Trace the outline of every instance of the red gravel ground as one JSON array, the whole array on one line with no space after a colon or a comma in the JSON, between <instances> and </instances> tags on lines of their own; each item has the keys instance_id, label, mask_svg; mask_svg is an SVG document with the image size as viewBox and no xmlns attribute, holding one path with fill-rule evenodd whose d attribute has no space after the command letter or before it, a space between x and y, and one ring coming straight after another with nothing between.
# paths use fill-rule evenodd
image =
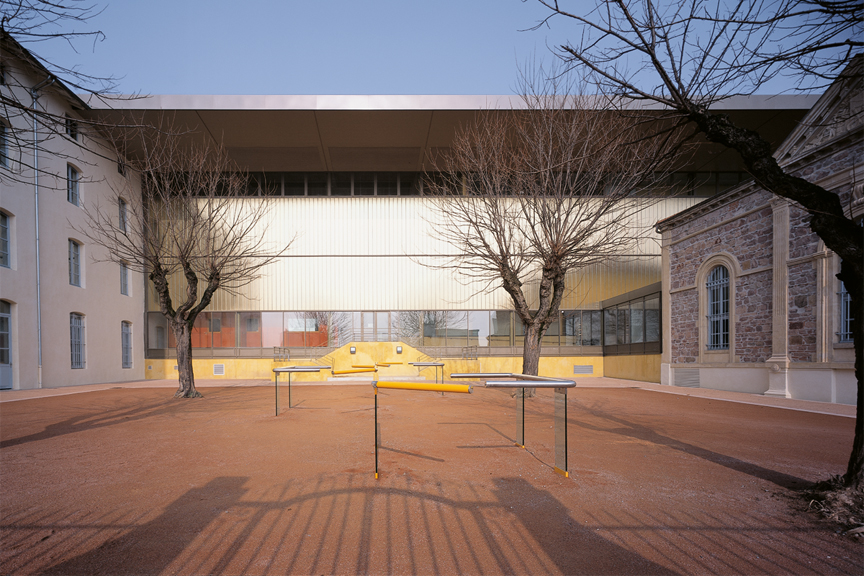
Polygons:
<instances>
[{"instance_id":1,"label":"red gravel ground","mask_svg":"<svg viewBox=\"0 0 864 576\"><path fill-rule=\"evenodd\" d=\"M170 389L120 389L2 403L0 415L0 547L0 571L4 574L554 574L864 574L861 543L798 511L793 489L843 471L853 432L854 419L633 389L575 388L569 395L570 479L554 474L553 395L547 389L528 403L525 450L516 447L515 401L503 391L479 388L471 395L383 390L379 395L382 431L381 478L374 479L373 393L369 386L293 387L294 407L274 416L273 386L204 389L204 400L174 400Z\"/></svg>"}]
</instances>

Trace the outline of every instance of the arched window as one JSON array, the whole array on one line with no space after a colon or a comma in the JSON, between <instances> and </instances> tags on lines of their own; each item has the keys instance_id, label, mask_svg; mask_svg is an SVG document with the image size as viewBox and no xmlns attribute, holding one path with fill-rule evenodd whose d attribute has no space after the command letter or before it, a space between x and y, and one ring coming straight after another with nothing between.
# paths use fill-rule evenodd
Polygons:
<instances>
[{"instance_id":1,"label":"arched window","mask_svg":"<svg viewBox=\"0 0 864 576\"><path fill-rule=\"evenodd\" d=\"M724 266L720 265L713 268L709 274L706 283L707 293L708 317L707 350L727 350L729 346L729 270Z\"/></svg>"}]
</instances>

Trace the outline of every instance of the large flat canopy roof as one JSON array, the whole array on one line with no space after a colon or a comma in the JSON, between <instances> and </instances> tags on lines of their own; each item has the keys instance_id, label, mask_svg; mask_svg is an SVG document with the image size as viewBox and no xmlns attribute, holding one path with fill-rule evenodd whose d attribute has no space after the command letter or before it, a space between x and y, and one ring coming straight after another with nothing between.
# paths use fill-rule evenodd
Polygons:
<instances>
[{"instance_id":1,"label":"large flat canopy roof","mask_svg":"<svg viewBox=\"0 0 864 576\"><path fill-rule=\"evenodd\" d=\"M170 119L176 129L189 133L188 138L207 138L223 144L238 163L252 171L419 171L431 168L426 161L438 151L449 147L460 126L472 121L485 110L524 109L524 104L519 96L375 95L159 95L90 103L95 116L115 122L128 115L152 123L159 114ZM757 131L777 147L815 102L818 96L781 95L728 98L712 109L728 114L740 125ZM734 171L742 169L737 155L716 145L705 144L690 164L693 171ZM643 109L660 109L656 106L639 105Z\"/></svg>"}]
</instances>

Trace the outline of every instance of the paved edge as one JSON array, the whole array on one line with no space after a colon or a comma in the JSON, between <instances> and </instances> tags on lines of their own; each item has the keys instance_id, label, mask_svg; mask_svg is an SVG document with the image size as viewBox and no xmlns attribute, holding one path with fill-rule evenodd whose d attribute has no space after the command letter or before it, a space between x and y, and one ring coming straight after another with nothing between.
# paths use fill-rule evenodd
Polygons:
<instances>
[{"instance_id":1,"label":"paved edge","mask_svg":"<svg viewBox=\"0 0 864 576\"><path fill-rule=\"evenodd\" d=\"M855 418L855 406L814 401L774 397L738 392L698 388L683 388L646 382L603 377L586 377L577 379L577 388L631 388L649 391L744 404L769 407L821 414ZM0 404L9 402L116 389L137 388L173 388L177 386L177 380L141 380L136 381L24 390L0 390ZM265 379L250 380L246 379L196 379L196 387L204 389L213 388L272 386L272 382ZM348 385L369 386L372 381L354 380L347 380L338 382L294 382L291 386L344 386ZM288 385L281 382L279 387Z\"/></svg>"}]
</instances>

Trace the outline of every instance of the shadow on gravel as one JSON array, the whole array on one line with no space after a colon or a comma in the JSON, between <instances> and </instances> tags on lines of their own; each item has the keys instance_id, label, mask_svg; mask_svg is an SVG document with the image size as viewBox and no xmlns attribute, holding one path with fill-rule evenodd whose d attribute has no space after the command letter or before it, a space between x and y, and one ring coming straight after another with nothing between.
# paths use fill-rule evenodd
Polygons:
<instances>
[{"instance_id":1,"label":"shadow on gravel","mask_svg":"<svg viewBox=\"0 0 864 576\"><path fill-rule=\"evenodd\" d=\"M653 562L610 541L579 525L572 519L565 506L547 491L538 489L522 478L499 478L494 480L496 488L492 490L498 500L509 508L563 574L678 574L672 570Z\"/></svg>"},{"instance_id":2,"label":"shadow on gravel","mask_svg":"<svg viewBox=\"0 0 864 576\"><path fill-rule=\"evenodd\" d=\"M579 420L573 414L568 420L571 424L597 432L616 434L665 446L754 477L771 482L781 487L793 490L798 490L813 484L807 480L770 469L678 440L661 434L646 426L633 423L600 410L581 405L581 409L599 419L608 421L621 426L617 428L606 428L590 424Z\"/></svg>"},{"instance_id":3,"label":"shadow on gravel","mask_svg":"<svg viewBox=\"0 0 864 576\"><path fill-rule=\"evenodd\" d=\"M107 541L95 549L50 567L42 573L62 576L107 574L116 575L162 573L220 513L237 504L246 491L243 486L249 478L239 477L217 477L203 487L191 489L169 505L161 515L153 520L133 529L121 536Z\"/></svg>"},{"instance_id":4,"label":"shadow on gravel","mask_svg":"<svg viewBox=\"0 0 864 576\"><path fill-rule=\"evenodd\" d=\"M31 442L50 439L56 437L118 424L131 422L171 412L176 406L177 402L172 399L144 406L137 405L90 414L83 414L46 426L42 431L19 437L0 441L0 449L12 447Z\"/></svg>"}]
</instances>

